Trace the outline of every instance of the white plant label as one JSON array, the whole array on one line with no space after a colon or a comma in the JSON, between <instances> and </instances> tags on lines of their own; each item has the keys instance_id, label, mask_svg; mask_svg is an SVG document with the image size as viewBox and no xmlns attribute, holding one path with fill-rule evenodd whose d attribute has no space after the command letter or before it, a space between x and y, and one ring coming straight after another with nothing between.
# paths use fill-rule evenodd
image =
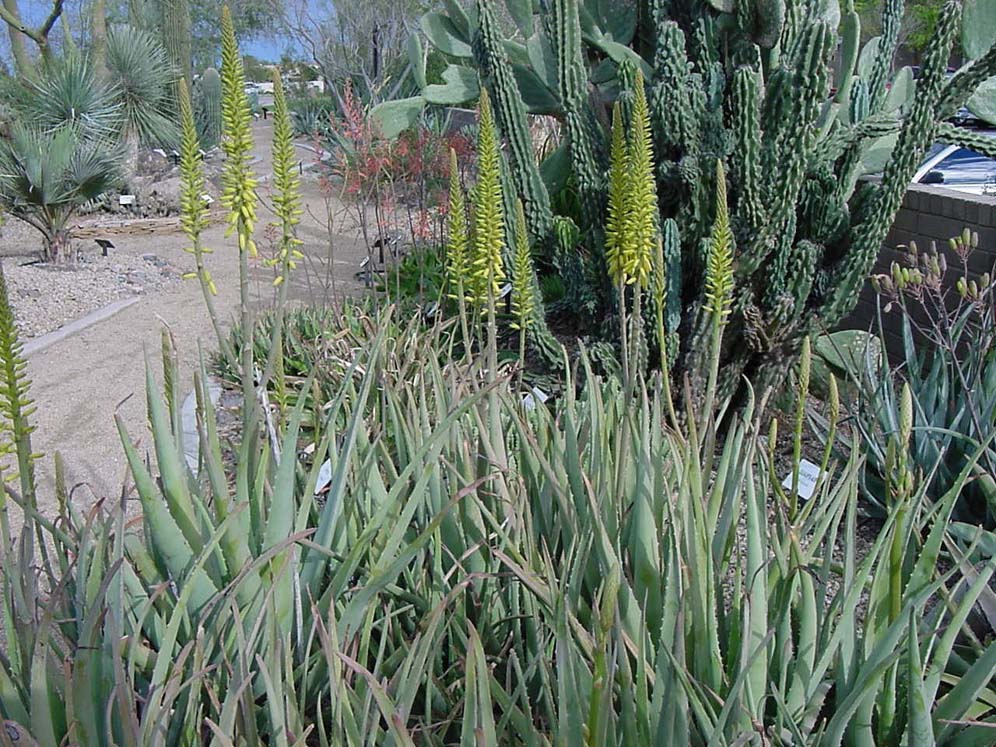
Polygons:
<instances>
[{"instance_id":1,"label":"white plant label","mask_svg":"<svg viewBox=\"0 0 996 747\"><path fill-rule=\"evenodd\" d=\"M814 494L820 475L820 466L802 458L799 468L798 495L805 500L809 500ZM790 472L783 481L782 486L787 490L791 490L793 486L793 474Z\"/></svg>"},{"instance_id":2,"label":"white plant label","mask_svg":"<svg viewBox=\"0 0 996 747\"><path fill-rule=\"evenodd\" d=\"M527 410L534 410L538 403L543 404L549 399L549 395L539 388L534 386L530 393L526 394L523 399L523 403Z\"/></svg>"},{"instance_id":3,"label":"white plant label","mask_svg":"<svg viewBox=\"0 0 996 747\"><path fill-rule=\"evenodd\" d=\"M129 206L135 204L135 196L128 194L123 194L119 196L119 204L122 206Z\"/></svg>"}]
</instances>

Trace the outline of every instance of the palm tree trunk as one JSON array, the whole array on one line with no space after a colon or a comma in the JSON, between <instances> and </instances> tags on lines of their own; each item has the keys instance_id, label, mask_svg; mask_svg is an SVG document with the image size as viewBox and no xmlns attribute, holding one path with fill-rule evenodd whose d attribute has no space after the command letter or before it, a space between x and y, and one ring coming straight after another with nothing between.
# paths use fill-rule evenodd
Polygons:
<instances>
[{"instance_id":1,"label":"palm tree trunk","mask_svg":"<svg viewBox=\"0 0 996 747\"><path fill-rule=\"evenodd\" d=\"M124 144L125 150L123 168L125 182L129 188L133 188L133 183L138 174L140 147L139 136L133 129L129 128L124 137Z\"/></svg>"},{"instance_id":2,"label":"palm tree trunk","mask_svg":"<svg viewBox=\"0 0 996 747\"><path fill-rule=\"evenodd\" d=\"M70 261L71 257L71 238L69 230L65 228L60 228L55 230L50 234L46 234L44 240L44 259L49 262L57 263L55 262L64 263Z\"/></svg>"}]
</instances>

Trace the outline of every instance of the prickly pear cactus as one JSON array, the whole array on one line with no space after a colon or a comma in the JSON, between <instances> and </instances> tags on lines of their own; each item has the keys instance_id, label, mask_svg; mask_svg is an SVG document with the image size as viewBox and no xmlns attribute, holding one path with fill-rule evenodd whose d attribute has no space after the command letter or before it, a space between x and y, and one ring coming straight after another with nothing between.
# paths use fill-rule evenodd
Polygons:
<instances>
[{"instance_id":1,"label":"prickly pear cactus","mask_svg":"<svg viewBox=\"0 0 996 747\"><path fill-rule=\"evenodd\" d=\"M968 22L962 27L962 0L947 0L915 84L910 69L894 71L904 0L883 0L882 33L862 46L860 22L852 0L636 0L632 3L579 0L507 1L510 24L498 25L498 0L476 0L470 6L445 2L446 11L426 14L420 26L429 42L447 55L453 67L443 91L427 85L421 96L398 103L410 108L442 96L452 103L465 91L468 104L477 95L472 78L490 90L505 147L509 181L526 206L539 268L568 276L572 287L593 268L604 277L608 131L613 103L630 101L636 69L646 81L656 166L659 226L671 218L679 231L665 240L669 283L667 334L673 335L676 376L694 365L703 319L703 249L714 219L715 160L724 161L736 253L734 302L724 340L721 389L742 394L742 379L778 381L804 336L839 322L853 306L924 151L936 139L960 143L967 136L942 123L971 99L983 110L996 86L996 14L984 0L965 0ZM550 113L562 121L563 145L547 164L538 165L528 139L528 113ZM584 315L597 320L613 313L612 285L597 277L591 280L595 311ZM580 229L576 248L567 253L557 230L565 218ZM947 61L960 45L970 61L948 80ZM871 169L884 173L878 184L860 181Z\"/></svg>"}]
</instances>

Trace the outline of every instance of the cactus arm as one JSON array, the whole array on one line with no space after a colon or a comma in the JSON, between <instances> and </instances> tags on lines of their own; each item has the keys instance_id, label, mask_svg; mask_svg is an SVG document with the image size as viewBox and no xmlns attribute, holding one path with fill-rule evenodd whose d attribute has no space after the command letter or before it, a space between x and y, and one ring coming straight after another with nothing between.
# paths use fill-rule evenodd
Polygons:
<instances>
[{"instance_id":1,"label":"cactus arm","mask_svg":"<svg viewBox=\"0 0 996 747\"><path fill-rule=\"evenodd\" d=\"M892 68L899 40L899 34L904 12L904 0L886 0L883 10L882 19L882 30L878 49L868 83L871 97L871 111L877 111L884 101L888 92L887 85L892 72Z\"/></svg>"},{"instance_id":2,"label":"cactus arm","mask_svg":"<svg viewBox=\"0 0 996 747\"><path fill-rule=\"evenodd\" d=\"M996 158L996 138L985 136L964 128L954 126L948 123L941 123L938 128L937 139L941 142L971 149L991 158Z\"/></svg>"},{"instance_id":3,"label":"cactus arm","mask_svg":"<svg viewBox=\"0 0 996 747\"><path fill-rule=\"evenodd\" d=\"M191 85L192 77L191 65L192 55L191 22L189 0L163 0L161 14L162 36L163 44L167 52L170 62L179 74L187 81L187 86Z\"/></svg>"},{"instance_id":4,"label":"cactus arm","mask_svg":"<svg viewBox=\"0 0 996 747\"><path fill-rule=\"evenodd\" d=\"M992 45L986 54L961 68L946 84L936 108L936 118L941 119L946 119L953 115L969 98L979 85L992 76L996 75L996 44Z\"/></svg>"},{"instance_id":5,"label":"cactus arm","mask_svg":"<svg viewBox=\"0 0 996 747\"><path fill-rule=\"evenodd\" d=\"M926 51L922 77L918 82L913 105L900 133L896 146L884 172L881 185L874 192L871 208L851 231L851 245L834 269L835 280L832 284L833 289L821 307L819 316L822 324L833 327L853 307L862 286L873 265L907 188L926 149L934 139L938 126L933 114L941 96L947 62L959 25L961 6L956 0L948 0L943 10L934 36Z\"/></svg>"},{"instance_id":6,"label":"cactus arm","mask_svg":"<svg viewBox=\"0 0 996 747\"><path fill-rule=\"evenodd\" d=\"M487 84L494 100L496 117L509 146L510 164L517 194L522 199L531 238L536 245L546 245L551 236L552 226L552 212L548 193L540 174L529 131L526 110L510 64L501 43L492 0L478 0L479 24L473 47L483 83Z\"/></svg>"},{"instance_id":7,"label":"cactus arm","mask_svg":"<svg viewBox=\"0 0 996 747\"><path fill-rule=\"evenodd\" d=\"M605 186L603 176L607 166L604 139L601 129L589 104L587 90L587 75L583 55L578 0L552 0L552 22L548 31L555 54L560 97L565 110L565 127L569 148L570 159L583 207L586 233L595 237L595 245L601 245L601 218L605 209Z\"/></svg>"},{"instance_id":8,"label":"cactus arm","mask_svg":"<svg viewBox=\"0 0 996 747\"><path fill-rule=\"evenodd\" d=\"M834 100L839 104L843 104L848 100L859 55L861 30L859 15L852 9L844 15L841 25L841 63L837 94Z\"/></svg>"},{"instance_id":9,"label":"cactus arm","mask_svg":"<svg viewBox=\"0 0 996 747\"><path fill-rule=\"evenodd\" d=\"M759 89L759 75L749 67L742 67L735 70L733 84L733 124L735 147L732 155L733 173L740 187L737 215L737 223L753 233L765 222L765 210L760 188L760 145L761 131Z\"/></svg>"},{"instance_id":10,"label":"cactus arm","mask_svg":"<svg viewBox=\"0 0 996 747\"><path fill-rule=\"evenodd\" d=\"M828 61L835 39L826 23L813 23L799 32L793 70L783 67L772 75L772 84L765 98L762 121L769 124L764 133L764 148L761 159L767 220L755 236L738 269L738 278L754 273L772 250L772 237L784 231L797 202L805 179L808 156L815 144L815 125L829 86Z\"/></svg>"}]
</instances>

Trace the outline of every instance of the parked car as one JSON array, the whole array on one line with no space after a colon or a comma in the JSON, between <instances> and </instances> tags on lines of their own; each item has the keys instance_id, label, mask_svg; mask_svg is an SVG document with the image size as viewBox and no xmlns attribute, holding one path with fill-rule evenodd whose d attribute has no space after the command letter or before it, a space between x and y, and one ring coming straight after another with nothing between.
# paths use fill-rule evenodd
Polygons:
<instances>
[{"instance_id":1,"label":"parked car","mask_svg":"<svg viewBox=\"0 0 996 747\"><path fill-rule=\"evenodd\" d=\"M955 145L936 143L930 149L914 177L913 182L919 184L932 184L962 192L980 195L996 195L996 160L970 149ZM974 133L996 138L996 130L972 129Z\"/></svg>"}]
</instances>

